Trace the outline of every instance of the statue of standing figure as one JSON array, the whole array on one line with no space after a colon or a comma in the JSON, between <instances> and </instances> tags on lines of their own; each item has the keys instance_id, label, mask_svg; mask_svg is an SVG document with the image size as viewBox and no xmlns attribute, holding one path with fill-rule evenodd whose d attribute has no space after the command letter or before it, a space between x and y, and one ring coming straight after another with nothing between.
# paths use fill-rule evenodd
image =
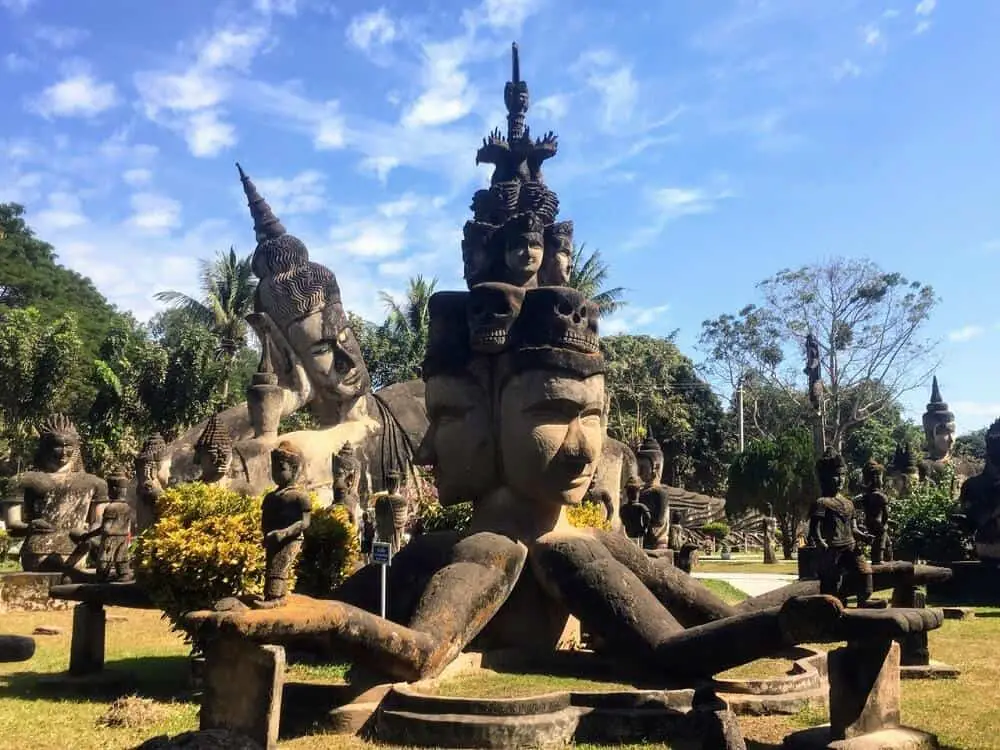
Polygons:
<instances>
[{"instance_id":1,"label":"statue of standing figure","mask_svg":"<svg viewBox=\"0 0 1000 750\"><path fill-rule=\"evenodd\" d=\"M311 501L308 493L299 483L304 464L304 457L294 445L283 441L271 453L272 477L278 488L266 494L262 503L262 527L266 559L264 599L253 602L255 608L272 608L283 605L291 587L296 561L301 550L304 533L311 523Z\"/></svg>"},{"instance_id":2,"label":"statue of standing figure","mask_svg":"<svg viewBox=\"0 0 1000 750\"><path fill-rule=\"evenodd\" d=\"M71 536L71 532L84 530L99 516L103 505L108 502L108 487L104 480L83 470L78 432L71 419L57 413L39 426L39 441L34 460L35 469L15 476L8 486L8 496L4 501L4 520L12 536L24 538L20 554L21 567L27 572L84 570L89 547L78 545Z\"/></svg>"},{"instance_id":3,"label":"statue of standing figure","mask_svg":"<svg viewBox=\"0 0 1000 750\"><path fill-rule=\"evenodd\" d=\"M856 594L859 607L864 606L872 594L873 586L872 570L857 545L857 537L870 542L871 537L858 528L853 501L840 494L845 484L846 465L840 455L832 447L828 447L816 465L822 495L813 504L810 514L808 541L819 548L818 570L821 593L837 597L846 604L847 596Z\"/></svg>"},{"instance_id":4,"label":"statue of standing figure","mask_svg":"<svg viewBox=\"0 0 1000 750\"><path fill-rule=\"evenodd\" d=\"M339 452L333 456L332 474L333 478L333 504L344 506L347 510L351 524L358 528L361 507L359 492L361 468L361 462L356 458L354 449L350 443L345 443Z\"/></svg>"},{"instance_id":5,"label":"statue of standing figure","mask_svg":"<svg viewBox=\"0 0 1000 750\"><path fill-rule=\"evenodd\" d=\"M133 524L133 513L132 508L127 501L129 479L123 472L115 472L108 479L109 502L104 505L99 516L88 529L70 531L70 538L80 546L97 539L96 579L102 582L127 582L134 579L129 555L129 546Z\"/></svg>"},{"instance_id":6,"label":"statue of standing figure","mask_svg":"<svg viewBox=\"0 0 1000 750\"><path fill-rule=\"evenodd\" d=\"M865 528L872 538L870 559L873 565L892 560L892 549L889 534L889 498L882 492L883 476L883 467L871 458L862 469L864 492L854 503L864 512Z\"/></svg>"},{"instance_id":7,"label":"statue of standing figure","mask_svg":"<svg viewBox=\"0 0 1000 750\"><path fill-rule=\"evenodd\" d=\"M393 554L397 553L403 545L403 537L407 518L408 504L406 500L399 492L402 477L399 472L391 471L388 476L387 493L379 496L376 500L374 505L376 532L378 541L391 543Z\"/></svg>"},{"instance_id":8,"label":"statue of standing figure","mask_svg":"<svg viewBox=\"0 0 1000 750\"><path fill-rule=\"evenodd\" d=\"M763 555L765 564L776 564L777 562L774 549L777 523L773 511L772 505L769 502L766 507L766 515L762 522L763 530Z\"/></svg>"},{"instance_id":9,"label":"statue of standing figure","mask_svg":"<svg viewBox=\"0 0 1000 750\"><path fill-rule=\"evenodd\" d=\"M154 433L145 442L135 460L136 494L135 520L137 531L141 532L154 523L156 519L156 503L166 488L170 478L171 457L164 439L159 433Z\"/></svg>"},{"instance_id":10,"label":"statue of standing figure","mask_svg":"<svg viewBox=\"0 0 1000 750\"><path fill-rule=\"evenodd\" d=\"M645 439L636 453L640 478L642 482L642 488L639 494L639 503L650 510L650 527L647 533L644 546L648 549L666 548L669 525L669 494L661 482L664 460L662 450L656 440L650 437Z\"/></svg>"}]
</instances>

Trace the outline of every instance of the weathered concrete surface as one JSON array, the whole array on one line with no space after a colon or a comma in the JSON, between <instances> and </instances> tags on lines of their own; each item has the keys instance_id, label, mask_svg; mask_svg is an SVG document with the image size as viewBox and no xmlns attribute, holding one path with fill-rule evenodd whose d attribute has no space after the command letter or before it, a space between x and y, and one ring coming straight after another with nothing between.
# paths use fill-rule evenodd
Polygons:
<instances>
[{"instance_id":1,"label":"weathered concrete surface","mask_svg":"<svg viewBox=\"0 0 1000 750\"><path fill-rule=\"evenodd\" d=\"M854 643L831 652L828 658L830 689L830 715L831 735L833 739L849 739L883 729L898 726L900 722L900 645L893 641Z\"/></svg>"},{"instance_id":2,"label":"weathered concrete surface","mask_svg":"<svg viewBox=\"0 0 1000 750\"><path fill-rule=\"evenodd\" d=\"M0 574L0 612L13 611L31 611L64 610L70 608L70 603L50 599L49 592L51 587L60 583L63 577L61 573L46 573L6 572Z\"/></svg>"},{"instance_id":3,"label":"weathered concrete surface","mask_svg":"<svg viewBox=\"0 0 1000 750\"><path fill-rule=\"evenodd\" d=\"M101 605L83 602L74 608L69 670L70 675L79 677L103 671L105 659L106 612Z\"/></svg>"},{"instance_id":4,"label":"weathered concrete surface","mask_svg":"<svg viewBox=\"0 0 1000 750\"><path fill-rule=\"evenodd\" d=\"M50 588L49 595L54 599L91 603L107 606L115 606L138 609L152 609L156 608L146 592L134 582L125 583L76 583L55 585Z\"/></svg>"},{"instance_id":5,"label":"weathered concrete surface","mask_svg":"<svg viewBox=\"0 0 1000 750\"><path fill-rule=\"evenodd\" d=\"M939 750L939 744L935 735L916 729L905 727L899 727L883 730L851 739L831 740L829 724L794 733L785 738L783 745L784 750Z\"/></svg>"},{"instance_id":6,"label":"weathered concrete surface","mask_svg":"<svg viewBox=\"0 0 1000 750\"><path fill-rule=\"evenodd\" d=\"M204 687L200 718L200 730L225 729L244 735L270 750L277 747L285 666L284 648L276 646L260 646L237 638L220 638L212 641L207 648Z\"/></svg>"}]
</instances>

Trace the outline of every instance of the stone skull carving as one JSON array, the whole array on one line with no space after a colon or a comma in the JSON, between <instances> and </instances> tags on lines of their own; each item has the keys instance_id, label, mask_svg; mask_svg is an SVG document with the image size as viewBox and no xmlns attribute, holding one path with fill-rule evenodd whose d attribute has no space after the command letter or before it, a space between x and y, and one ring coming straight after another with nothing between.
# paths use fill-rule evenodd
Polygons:
<instances>
[{"instance_id":1,"label":"stone skull carving","mask_svg":"<svg viewBox=\"0 0 1000 750\"><path fill-rule=\"evenodd\" d=\"M567 287L550 286L531 289L526 293L520 317L524 324L518 326L526 346L552 346L588 354L599 352L598 319L597 306L578 291Z\"/></svg>"},{"instance_id":2,"label":"stone skull carving","mask_svg":"<svg viewBox=\"0 0 1000 750\"><path fill-rule=\"evenodd\" d=\"M525 289L507 284L496 282L478 284L470 290L468 304L470 347L474 352L481 354L496 354L504 350L509 342L511 330L521 310L525 294Z\"/></svg>"}]
</instances>

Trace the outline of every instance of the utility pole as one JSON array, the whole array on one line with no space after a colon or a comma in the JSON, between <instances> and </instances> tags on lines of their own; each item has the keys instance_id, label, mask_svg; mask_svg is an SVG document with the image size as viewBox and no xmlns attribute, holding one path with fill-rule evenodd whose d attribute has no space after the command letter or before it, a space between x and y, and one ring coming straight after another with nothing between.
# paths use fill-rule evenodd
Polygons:
<instances>
[{"instance_id":1,"label":"utility pole","mask_svg":"<svg viewBox=\"0 0 1000 750\"><path fill-rule=\"evenodd\" d=\"M738 439L739 451L743 453L745 445L744 418L744 376L741 375L738 386L737 396L738 398Z\"/></svg>"}]
</instances>

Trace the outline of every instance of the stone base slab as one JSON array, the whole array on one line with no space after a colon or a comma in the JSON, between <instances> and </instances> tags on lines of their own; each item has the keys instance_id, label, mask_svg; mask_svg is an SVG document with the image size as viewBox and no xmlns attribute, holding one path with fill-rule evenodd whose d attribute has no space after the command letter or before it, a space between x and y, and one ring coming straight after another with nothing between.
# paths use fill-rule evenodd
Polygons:
<instances>
[{"instance_id":1,"label":"stone base slab","mask_svg":"<svg viewBox=\"0 0 1000 750\"><path fill-rule=\"evenodd\" d=\"M70 609L72 602L58 601L50 598L49 591L51 587L60 584L64 574L56 572L0 572L0 612L15 611L46 611Z\"/></svg>"},{"instance_id":2,"label":"stone base slab","mask_svg":"<svg viewBox=\"0 0 1000 750\"><path fill-rule=\"evenodd\" d=\"M793 733L786 737L782 746L786 750L939 750L939 744L936 736L918 729L903 727L885 729L844 740L832 740L829 724Z\"/></svg>"},{"instance_id":3,"label":"stone base slab","mask_svg":"<svg viewBox=\"0 0 1000 750\"><path fill-rule=\"evenodd\" d=\"M932 659L929 664L923 665L905 665L900 667L900 679L957 679L960 674L960 670L955 667Z\"/></svg>"}]
</instances>

